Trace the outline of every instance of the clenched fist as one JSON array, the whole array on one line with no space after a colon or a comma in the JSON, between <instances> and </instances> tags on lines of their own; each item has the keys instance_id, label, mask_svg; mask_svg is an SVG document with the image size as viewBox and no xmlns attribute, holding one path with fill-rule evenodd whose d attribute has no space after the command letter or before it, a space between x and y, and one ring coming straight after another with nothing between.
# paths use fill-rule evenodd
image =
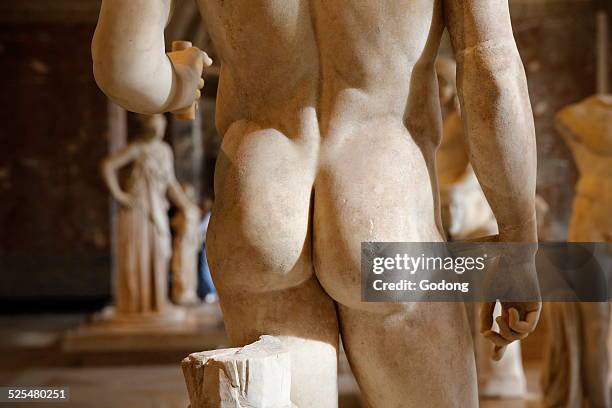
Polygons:
<instances>
[{"instance_id":1,"label":"clenched fist","mask_svg":"<svg viewBox=\"0 0 612 408\"><path fill-rule=\"evenodd\" d=\"M204 82L202 78L203 69L212 65L213 61L205 52L196 47L191 47L183 50L174 51L167 54L172 64L175 77L173 84L172 96L166 110L172 112L182 111L192 106L200 97Z\"/></svg>"}]
</instances>

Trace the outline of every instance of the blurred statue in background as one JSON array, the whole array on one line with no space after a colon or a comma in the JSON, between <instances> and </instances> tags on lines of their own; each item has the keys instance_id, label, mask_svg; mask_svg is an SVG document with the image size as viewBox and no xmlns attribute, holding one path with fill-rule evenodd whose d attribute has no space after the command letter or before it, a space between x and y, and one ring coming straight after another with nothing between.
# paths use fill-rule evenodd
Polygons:
<instances>
[{"instance_id":1,"label":"blurred statue in background","mask_svg":"<svg viewBox=\"0 0 612 408\"><path fill-rule=\"evenodd\" d=\"M173 250L171 266L172 278L172 301L176 304L188 306L201 303L197 294L198 282L198 253L204 239L200 235L200 211L195 205L190 207L185 211L179 211L173 217L171 223L175 233L173 244ZM188 198L193 202L195 201L195 193L193 187L189 185L183 185L183 188Z\"/></svg>"},{"instance_id":2,"label":"blurred statue in background","mask_svg":"<svg viewBox=\"0 0 612 408\"><path fill-rule=\"evenodd\" d=\"M436 154L436 167L439 184L442 220L449 239L454 240L476 239L498 234L497 222L472 168L465 140L456 86L456 63L452 58L439 56L436 63L441 104L443 115L443 135L441 143ZM523 368L520 342L515 342L508 345L505 353L498 362L490 359L491 343L478 334L480 330L476 307L466 304L473 328L479 388L479 394L484 397L507 398L523 397L527 393L526 380ZM501 310L496 306L495 316L500 316Z\"/></svg>"},{"instance_id":3,"label":"blurred statue in background","mask_svg":"<svg viewBox=\"0 0 612 408\"><path fill-rule=\"evenodd\" d=\"M558 113L556 119L557 128L573 155L579 174L568 237L570 241L599 242L612 242L612 218L610 212L612 201L612 95L599 95L588 98L583 101L565 108Z\"/></svg>"},{"instance_id":4,"label":"blurred statue in background","mask_svg":"<svg viewBox=\"0 0 612 408\"><path fill-rule=\"evenodd\" d=\"M168 319L178 318L181 313L170 304L168 297L168 275L171 252L171 238L168 214L169 205L167 197L184 213L197 213L197 209L187 198L175 177L172 150L163 140L166 127L166 121L163 115L140 116L142 128L141 134L137 139L118 152L105 159L103 163L103 177L113 196L121 206L118 217L117 274L115 281L115 320ZM131 164L130 172L124 189L119 183L118 169Z\"/></svg>"},{"instance_id":5,"label":"blurred statue in background","mask_svg":"<svg viewBox=\"0 0 612 408\"><path fill-rule=\"evenodd\" d=\"M573 303L546 303L546 311L551 340L547 343L545 372L542 380L546 407L566 406L571 407L610 407L610 389L608 381L609 354L607 345L610 314L609 303L577 302ZM609 213L612 206L612 95L601 95L588 98L576 104L566 107L557 114L556 127L572 153L579 173L568 234L568 242L612 242L612 218Z\"/></svg>"}]
</instances>

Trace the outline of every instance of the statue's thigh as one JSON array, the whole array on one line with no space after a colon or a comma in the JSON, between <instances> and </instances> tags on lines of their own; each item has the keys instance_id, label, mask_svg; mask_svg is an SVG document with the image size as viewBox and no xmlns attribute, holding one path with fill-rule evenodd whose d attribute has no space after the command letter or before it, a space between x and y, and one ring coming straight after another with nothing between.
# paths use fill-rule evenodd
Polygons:
<instances>
[{"instance_id":1,"label":"statue's thigh","mask_svg":"<svg viewBox=\"0 0 612 408\"><path fill-rule=\"evenodd\" d=\"M472 338L464 305L460 303L378 303L361 301L361 243L369 241L431 242L443 240L435 222L435 202L428 171L421 152L402 130L362 127L359 133L352 136L341 148L325 151L315 185L314 232L314 254L316 275L325 289L338 304L342 340L354 373L368 403L372 408L443 407L477 407L477 383ZM385 140L371 139L382 134Z\"/></svg>"},{"instance_id":2,"label":"statue's thigh","mask_svg":"<svg viewBox=\"0 0 612 408\"><path fill-rule=\"evenodd\" d=\"M463 303L428 303L422 302L403 305L392 313L384 314L339 306L339 317L342 339L351 367L366 401L372 408L453 407L469 408L478 406L476 371L472 340Z\"/></svg>"},{"instance_id":3,"label":"statue's thigh","mask_svg":"<svg viewBox=\"0 0 612 408\"><path fill-rule=\"evenodd\" d=\"M215 178L216 199L207 236L207 252L214 282L219 294L227 332L233 345L239 346L251 343L263 334L279 336L290 350L292 361L292 400L298 407L337 407L337 354L338 328L334 303L321 288L312 270L309 220L312 184L314 177L315 157L308 144L290 140L277 130L263 128L254 123L245 121L234 124L225 135L218 160Z\"/></svg>"}]
</instances>

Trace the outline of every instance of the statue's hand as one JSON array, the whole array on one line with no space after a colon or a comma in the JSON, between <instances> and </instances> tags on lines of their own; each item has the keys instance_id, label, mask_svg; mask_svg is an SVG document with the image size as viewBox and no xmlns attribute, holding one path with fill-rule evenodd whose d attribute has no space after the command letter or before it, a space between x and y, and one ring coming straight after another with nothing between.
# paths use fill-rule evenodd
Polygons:
<instances>
[{"instance_id":1,"label":"statue's hand","mask_svg":"<svg viewBox=\"0 0 612 408\"><path fill-rule=\"evenodd\" d=\"M201 95L200 91L204 85L204 81L202 77L204 66L211 66L213 61L206 53L196 47L192 47L184 50L174 51L167 54L173 66L175 75L174 90L173 97L166 109L171 112L180 111L190 107L195 101L199 100Z\"/></svg>"},{"instance_id":2,"label":"statue's hand","mask_svg":"<svg viewBox=\"0 0 612 408\"><path fill-rule=\"evenodd\" d=\"M500 235L500 240L507 242L497 246L498 254L494 258L487 273L489 274L485 279L490 283L485 298L490 300L482 305L480 313L480 332L495 345L492 358L497 361L501 359L507 346L514 341L523 339L536 329L541 310L541 296L536 266L537 243L527 240L520 242L513 241L514 237L507 239ZM495 299L501 303L501 315L494 318ZM493 323L494 319L499 327L499 331L493 331Z\"/></svg>"},{"instance_id":3,"label":"statue's hand","mask_svg":"<svg viewBox=\"0 0 612 408\"><path fill-rule=\"evenodd\" d=\"M541 302L501 302L502 312L495 320L499 328L499 333L492 330L494 316L493 315L496 302L485 302L481 307L480 315L481 321L481 333L495 345L493 352L492 359L498 362L502 357L506 348L512 342L526 338L529 334L535 330L538 322L541 310Z\"/></svg>"},{"instance_id":4,"label":"statue's hand","mask_svg":"<svg viewBox=\"0 0 612 408\"><path fill-rule=\"evenodd\" d=\"M184 211L186 217L190 220L198 220L201 216L201 212L199 208L195 205L191 204L185 208Z\"/></svg>"},{"instance_id":5,"label":"statue's hand","mask_svg":"<svg viewBox=\"0 0 612 408\"><path fill-rule=\"evenodd\" d=\"M124 192L118 192L115 196L115 198L119 203L122 206L126 208L132 208L136 205L132 196Z\"/></svg>"}]
</instances>

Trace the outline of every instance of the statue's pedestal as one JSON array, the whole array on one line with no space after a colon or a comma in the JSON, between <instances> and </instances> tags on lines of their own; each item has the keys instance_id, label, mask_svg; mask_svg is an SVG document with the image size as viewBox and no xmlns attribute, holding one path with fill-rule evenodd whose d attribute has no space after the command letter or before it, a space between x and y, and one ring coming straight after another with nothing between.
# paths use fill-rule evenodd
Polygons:
<instances>
[{"instance_id":1,"label":"statue's pedestal","mask_svg":"<svg viewBox=\"0 0 612 408\"><path fill-rule=\"evenodd\" d=\"M68 352L129 351L180 350L192 349L197 350L204 348L214 348L227 343L227 338L223 327L221 313L218 305L203 305L197 307L187 308L174 307L164 314L117 315L112 307L107 308L92 317L91 321L75 329L68 331L64 337L62 343L63 350Z\"/></svg>"}]
</instances>

